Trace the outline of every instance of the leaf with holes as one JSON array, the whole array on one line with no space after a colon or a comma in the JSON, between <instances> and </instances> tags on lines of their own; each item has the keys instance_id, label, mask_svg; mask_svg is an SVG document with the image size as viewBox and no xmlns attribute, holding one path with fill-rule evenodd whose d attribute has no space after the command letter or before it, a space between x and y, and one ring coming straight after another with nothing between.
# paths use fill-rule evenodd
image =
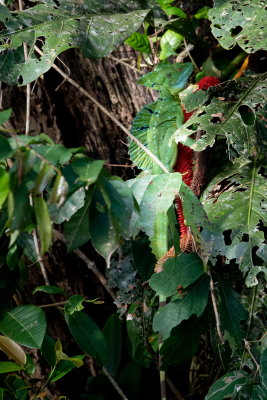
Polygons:
<instances>
[{"instance_id":1,"label":"leaf with holes","mask_svg":"<svg viewBox=\"0 0 267 400\"><path fill-rule=\"evenodd\" d=\"M248 53L253 53L260 49L267 50L267 33L266 28L267 10L265 0L252 0L248 1L240 0L215 0L214 4L214 8L209 11L208 15L211 22L212 33L218 40L223 47L227 49L231 49L237 44Z\"/></svg>"},{"instance_id":2,"label":"leaf with holes","mask_svg":"<svg viewBox=\"0 0 267 400\"><path fill-rule=\"evenodd\" d=\"M256 113L260 113L264 106L267 93L267 73L255 77L245 78L235 81L226 82L216 87L209 89L208 93L209 103L202 104L198 110L194 113L188 121L175 132L175 140L184 144L190 147L196 151L201 151L209 146L213 146L217 136L222 136L226 138L228 146L231 151L229 156L234 156L239 158L240 162L246 161L254 156L258 146L261 146L261 142L256 138L255 129ZM196 140L192 135L201 130L202 134L200 138ZM192 98L196 95L200 101L198 92L189 94ZM201 101L205 101L208 98L204 96Z\"/></svg>"},{"instance_id":3,"label":"leaf with holes","mask_svg":"<svg viewBox=\"0 0 267 400\"><path fill-rule=\"evenodd\" d=\"M249 164L243 168L241 172L236 172L232 169L225 171L219 175L210 183L203 196L203 204L206 212L210 220L214 226L213 230L215 235L213 253L212 254L214 262L217 256L221 255L225 257L225 262L228 263L232 260L239 264L240 269L246 277L246 282L247 286L255 286L258 282L257 275L262 272L267 277L266 263L267 259L267 247L264 237L263 227L267 225L267 186L266 179L261 175L262 171L259 167Z\"/></svg>"},{"instance_id":4,"label":"leaf with holes","mask_svg":"<svg viewBox=\"0 0 267 400\"><path fill-rule=\"evenodd\" d=\"M24 85L33 81L50 69L56 57L62 52L68 49L77 47L81 48L85 56L91 58L100 58L107 55L138 29L149 10L138 10L123 14L91 14L86 4L76 4L71 1L66 1L58 6L54 3L48 2L11 14L7 7L1 5L2 11L0 18L4 29L1 30L0 37L3 42L8 41L10 47L0 55L0 79L9 84L17 84ZM23 43L29 47L28 58L25 62L23 54ZM35 45L42 49L43 55L35 54Z\"/></svg>"}]
</instances>

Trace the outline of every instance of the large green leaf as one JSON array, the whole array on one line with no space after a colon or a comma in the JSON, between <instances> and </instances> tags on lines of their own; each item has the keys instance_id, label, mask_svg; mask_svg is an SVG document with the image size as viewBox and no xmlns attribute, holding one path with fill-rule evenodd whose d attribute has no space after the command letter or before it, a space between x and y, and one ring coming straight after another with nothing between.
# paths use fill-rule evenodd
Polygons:
<instances>
[{"instance_id":1,"label":"large green leaf","mask_svg":"<svg viewBox=\"0 0 267 400\"><path fill-rule=\"evenodd\" d=\"M85 2L77 4L70 1L63 2L58 6L51 1L11 14L5 6L1 6L0 20L6 29L2 30L0 36L1 40L9 40L10 48L0 56L1 67L0 72L0 79L10 84L26 84L33 81L50 69L53 62L60 53L70 48L77 47L81 48L85 56L92 58L98 58L106 56L118 45L138 29L147 14L148 10L139 10L124 14L91 14ZM29 45L29 55L27 61L24 60L22 43ZM34 54L34 45L41 47L44 54L40 57Z\"/></svg>"},{"instance_id":2,"label":"large green leaf","mask_svg":"<svg viewBox=\"0 0 267 400\"><path fill-rule=\"evenodd\" d=\"M103 364L105 364L107 357L107 346L106 341L101 331L93 320L92 320L90 316L81 311L77 311L70 314L65 311L65 318L70 331L74 339L78 345L85 353L94 357Z\"/></svg>"},{"instance_id":3,"label":"large green leaf","mask_svg":"<svg viewBox=\"0 0 267 400\"><path fill-rule=\"evenodd\" d=\"M153 252L157 258L161 258L165 254L168 249L168 220L167 211L172 206L174 198L178 194L182 180L180 173L172 173L170 174L165 174L154 177L148 185L141 202L140 207L140 225L142 230L148 235L151 242L151 247Z\"/></svg>"},{"instance_id":4,"label":"large green leaf","mask_svg":"<svg viewBox=\"0 0 267 400\"><path fill-rule=\"evenodd\" d=\"M1 161L12 156L13 155L13 151L8 141L8 140L1 136L0 137L0 161Z\"/></svg>"},{"instance_id":5,"label":"large green leaf","mask_svg":"<svg viewBox=\"0 0 267 400\"><path fill-rule=\"evenodd\" d=\"M31 305L22 305L24 306L19 306L5 313L1 316L0 323L0 330L3 334L16 342L28 347L37 348L41 348L46 329L46 322L44 312L38 307Z\"/></svg>"},{"instance_id":6,"label":"large green leaf","mask_svg":"<svg viewBox=\"0 0 267 400\"><path fill-rule=\"evenodd\" d=\"M85 181L86 181L87 186L95 182L97 179L104 164L104 161L100 160L92 160L87 157L83 155L83 156L80 155L73 161L72 166L73 170L76 172L79 177L80 180Z\"/></svg>"},{"instance_id":7,"label":"large green leaf","mask_svg":"<svg viewBox=\"0 0 267 400\"><path fill-rule=\"evenodd\" d=\"M55 224L60 224L65 221L69 221L72 216L81 208L84 206L86 193L85 192L84 188L82 187L74 192L70 197L68 197L63 206L58 210L54 219Z\"/></svg>"},{"instance_id":8,"label":"large green leaf","mask_svg":"<svg viewBox=\"0 0 267 400\"><path fill-rule=\"evenodd\" d=\"M267 50L267 40L266 21L267 17L266 4L265 0L252 0L248 1L238 0L234 1L228 0L215 0L214 4L214 8L209 11L208 15L211 21L211 26L213 34L224 48L231 49L236 43L248 53L253 53L259 50L263 49Z\"/></svg>"},{"instance_id":9,"label":"large green leaf","mask_svg":"<svg viewBox=\"0 0 267 400\"><path fill-rule=\"evenodd\" d=\"M170 302L165 306L157 311L154 317L153 322L153 331L159 331L165 341L169 337L172 329L178 325L184 320L189 319L192 315L196 314L198 317L202 315L207 305L209 292L209 277L205 275L199 279L196 283L192 285L182 299L177 299Z\"/></svg>"},{"instance_id":10,"label":"large green leaf","mask_svg":"<svg viewBox=\"0 0 267 400\"><path fill-rule=\"evenodd\" d=\"M267 203L267 186L266 179L262 174L262 170L258 167L249 164L243 167L242 172L236 172L232 169L225 171L216 177L210 184L205 193L203 200L203 204L209 218L214 225L214 232L215 238L214 243L213 254L214 262L218 254L225 257L225 262L228 263L232 260L235 260L241 270L246 277L246 282L247 286L252 286L257 284L257 274L261 272L267 274L266 268L264 264L267 260L267 248L264 237L264 233L261 227L267 225L266 211Z\"/></svg>"},{"instance_id":11,"label":"large green leaf","mask_svg":"<svg viewBox=\"0 0 267 400\"><path fill-rule=\"evenodd\" d=\"M208 146L213 146L217 135L221 135L225 137L228 145L228 149L233 149L236 157L238 156L242 162L255 155L256 147L262 145L258 138L256 138L254 125L255 123L256 114L261 112L266 102L267 89L266 84L266 74L255 77L244 78L237 81L226 82L218 87L210 89L209 104L201 106L181 128L179 128L175 134L176 141L180 142L189 146L196 151L202 151ZM196 140L190 136L200 130L202 132L201 137ZM189 94L192 99L196 95L200 101L198 92ZM205 96L201 99L205 102L208 98ZM229 155L233 156L232 151Z\"/></svg>"},{"instance_id":12,"label":"large green leaf","mask_svg":"<svg viewBox=\"0 0 267 400\"><path fill-rule=\"evenodd\" d=\"M17 371L23 369L23 367L14 362L6 361L8 362L0 362L0 374L5 373Z\"/></svg>"},{"instance_id":13,"label":"large green leaf","mask_svg":"<svg viewBox=\"0 0 267 400\"><path fill-rule=\"evenodd\" d=\"M178 286L185 288L191 284L195 281L204 273L201 259L194 253L189 254L181 253L175 258L167 259L163 266L163 270L161 272L153 274L150 280L150 285L152 289L156 291L157 295L168 297L173 295L177 293Z\"/></svg>"},{"instance_id":14,"label":"large green leaf","mask_svg":"<svg viewBox=\"0 0 267 400\"><path fill-rule=\"evenodd\" d=\"M244 337L245 333L241 328L240 323L241 320L245 320L247 317L247 312L244 308L240 301L238 293L233 290L227 281L220 280L219 283L219 295L220 293L219 310L220 318L223 329L227 330L231 336L234 340L236 345L240 345Z\"/></svg>"},{"instance_id":15,"label":"large green leaf","mask_svg":"<svg viewBox=\"0 0 267 400\"><path fill-rule=\"evenodd\" d=\"M242 371L234 371L229 373L228 373L215 382L210 388L205 400L223 400L227 398L233 399L244 385L249 381L249 376L246 372Z\"/></svg>"}]
</instances>

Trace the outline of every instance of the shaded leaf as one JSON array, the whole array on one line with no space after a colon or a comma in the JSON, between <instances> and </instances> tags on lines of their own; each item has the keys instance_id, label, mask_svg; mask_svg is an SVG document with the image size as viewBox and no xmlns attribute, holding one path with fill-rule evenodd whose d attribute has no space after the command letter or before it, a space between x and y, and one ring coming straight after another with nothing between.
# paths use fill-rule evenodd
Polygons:
<instances>
[{"instance_id":1,"label":"shaded leaf","mask_svg":"<svg viewBox=\"0 0 267 400\"><path fill-rule=\"evenodd\" d=\"M79 177L80 180L85 181L87 185L94 183L97 179L103 167L104 163L104 161L100 160L92 160L85 156L79 156L81 157L75 159L72 164L72 167Z\"/></svg>"},{"instance_id":2,"label":"shaded leaf","mask_svg":"<svg viewBox=\"0 0 267 400\"><path fill-rule=\"evenodd\" d=\"M107 359L105 365L109 372L112 376L116 376L118 371L121 360L122 340L122 321L117 314L112 314L106 322L103 331L104 336L106 340L107 346Z\"/></svg>"},{"instance_id":3,"label":"shaded leaf","mask_svg":"<svg viewBox=\"0 0 267 400\"><path fill-rule=\"evenodd\" d=\"M79 356L75 356L75 358L72 357L67 360L61 360L57 366L56 367L52 375L50 380L51 382L55 382L63 377L74 369L83 365L83 361L82 360L84 357L84 355L77 355ZM76 362L80 362L81 363L80 365Z\"/></svg>"},{"instance_id":4,"label":"shaded leaf","mask_svg":"<svg viewBox=\"0 0 267 400\"><path fill-rule=\"evenodd\" d=\"M263 352L261 356L260 370L261 384L263 388L263 390L267 391L267 347Z\"/></svg>"},{"instance_id":5,"label":"shaded leaf","mask_svg":"<svg viewBox=\"0 0 267 400\"><path fill-rule=\"evenodd\" d=\"M0 210L8 195L9 189L9 175L4 169L0 167ZM1 147L1 142L0 145Z\"/></svg>"},{"instance_id":6,"label":"shaded leaf","mask_svg":"<svg viewBox=\"0 0 267 400\"><path fill-rule=\"evenodd\" d=\"M265 26L267 15L267 13L264 0L254 0L249 2L245 2L241 0L236 0L234 3L229 0L215 0L214 4L214 8L209 11L208 15L211 22L212 33L224 48L230 49L237 44L248 53L253 53L259 50L263 49L267 50L267 36Z\"/></svg>"},{"instance_id":7,"label":"shaded leaf","mask_svg":"<svg viewBox=\"0 0 267 400\"><path fill-rule=\"evenodd\" d=\"M77 190L67 198L64 204L60 208L57 212L54 222L57 224L61 224L65 221L69 221L72 216L81 208L84 206L86 193L84 189L85 188L81 188Z\"/></svg>"},{"instance_id":8,"label":"shaded leaf","mask_svg":"<svg viewBox=\"0 0 267 400\"><path fill-rule=\"evenodd\" d=\"M28 399L28 394L27 385L25 381L20 377L17 375L13 374L9 374L6 378L6 384L9 390L13 395L16 400L24 400Z\"/></svg>"},{"instance_id":9,"label":"shaded leaf","mask_svg":"<svg viewBox=\"0 0 267 400\"><path fill-rule=\"evenodd\" d=\"M218 285L220 296L219 307L219 311L221 323L223 329L227 330L231 336L234 338L236 345L240 345L243 338L245 334L241 328L240 323L241 320L246 320L247 316L247 312L240 301L238 293L234 291L231 287L229 283L223 280L219 280L219 285Z\"/></svg>"},{"instance_id":10,"label":"shaded leaf","mask_svg":"<svg viewBox=\"0 0 267 400\"><path fill-rule=\"evenodd\" d=\"M151 288L156 291L157 295L167 297L177 294L177 290L178 286L185 288L190 285L200 277L204 273L202 261L196 254L192 253L190 254L180 253L178 257L169 259L164 263L162 272L154 273L151 278L149 283Z\"/></svg>"},{"instance_id":11,"label":"shaded leaf","mask_svg":"<svg viewBox=\"0 0 267 400\"><path fill-rule=\"evenodd\" d=\"M70 314L70 315L77 311L81 311L84 307L82 303L85 301L84 297L83 297L79 295L74 295L72 296L71 296L66 304L64 309L66 314Z\"/></svg>"},{"instance_id":12,"label":"shaded leaf","mask_svg":"<svg viewBox=\"0 0 267 400\"><path fill-rule=\"evenodd\" d=\"M96 324L90 317L90 316L80 311L77 311L72 314L65 312L65 318L71 333L74 339L78 345L85 353L94 357L100 362L105 365L107 356L107 346L106 341L101 331Z\"/></svg>"},{"instance_id":13,"label":"shaded leaf","mask_svg":"<svg viewBox=\"0 0 267 400\"><path fill-rule=\"evenodd\" d=\"M12 111L12 110L10 107L9 109L0 111L0 126L10 118Z\"/></svg>"},{"instance_id":14,"label":"shaded leaf","mask_svg":"<svg viewBox=\"0 0 267 400\"><path fill-rule=\"evenodd\" d=\"M46 328L46 322L44 313L39 307L31 305L22 305L24 306L19 306L3 314L2 315L0 321L0 331L6 336L18 343L25 346L35 348L41 348L42 342L45 334Z\"/></svg>"},{"instance_id":15,"label":"shaded leaf","mask_svg":"<svg viewBox=\"0 0 267 400\"><path fill-rule=\"evenodd\" d=\"M34 294L41 291L42 292L52 294L59 294L66 295L66 293L62 288L55 286L49 285L46 285L42 286L38 286L33 290L32 294Z\"/></svg>"},{"instance_id":16,"label":"shaded leaf","mask_svg":"<svg viewBox=\"0 0 267 400\"><path fill-rule=\"evenodd\" d=\"M0 374L3 373L7 373L17 371L23 369L23 367L14 362L6 361L8 362L0 362Z\"/></svg>"},{"instance_id":17,"label":"shaded leaf","mask_svg":"<svg viewBox=\"0 0 267 400\"><path fill-rule=\"evenodd\" d=\"M158 310L155 315L153 321L153 331L159 331L165 341L169 337L172 329L178 325L184 320L189 319L192 315L196 314L198 317L202 315L207 305L209 292L209 277L205 275L189 288L187 292L182 299L173 300L163 307Z\"/></svg>"}]
</instances>

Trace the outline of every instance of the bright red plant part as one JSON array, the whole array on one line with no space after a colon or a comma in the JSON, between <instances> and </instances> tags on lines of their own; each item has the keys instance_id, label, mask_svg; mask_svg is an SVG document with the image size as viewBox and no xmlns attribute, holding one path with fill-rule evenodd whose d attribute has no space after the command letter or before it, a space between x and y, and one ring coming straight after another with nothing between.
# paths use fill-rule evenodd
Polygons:
<instances>
[{"instance_id":1,"label":"bright red plant part","mask_svg":"<svg viewBox=\"0 0 267 400\"><path fill-rule=\"evenodd\" d=\"M185 184L189 186L191 185L193 178L193 159L194 151L188 147L178 142L178 158L174 167L174 171L182 174L182 179ZM180 247L182 252L188 252L192 251L193 239L188 226L185 225L183 211L182 203L180 198L176 198L177 212L177 219L179 223L180 231ZM210 76L207 76L199 81L197 90L207 90L209 87L218 85L220 82L218 78ZM194 112L195 111L187 112L183 108L184 119L184 123L187 122Z\"/></svg>"}]
</instances>

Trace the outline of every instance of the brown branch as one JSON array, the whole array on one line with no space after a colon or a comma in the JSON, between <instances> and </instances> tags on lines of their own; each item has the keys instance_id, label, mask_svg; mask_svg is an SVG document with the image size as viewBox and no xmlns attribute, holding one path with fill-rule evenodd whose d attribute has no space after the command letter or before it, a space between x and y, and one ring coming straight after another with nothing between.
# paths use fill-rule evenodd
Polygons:
<instances>
[{"instance_id":1,"label":"brown branch","mask_svg":"<svg viewBox=\"0 0 267 400\"><path fill-rule=\"evenodd\" d=\"M225 341L221 330L221 325L220 318L218 310L216 298L214 288L214 282L210 272L209 270L207 273L209 275L210 279L210 289L212 301L213 308L215 316L216 326L217 333L220 340L223 345Z\"/></svg>"},{"instance_id":2,"label":"brown branch","mask_svg":"<svg viewBox=\"0 0 267 400\"><path fill-rule=\"evenodd\" d=\"M103 286L115 302L116 298L116 295L114 291L110 288L108 287L106 278L104 276L98 269L95 265L95 263L90 260L80 249L76 249L72 251L87 265L88 269L92 271ZM64 236L58 231L54 229L53 231L55 238L61 241L66 244L66 241Z\"/></svg>"}]
</instances>

